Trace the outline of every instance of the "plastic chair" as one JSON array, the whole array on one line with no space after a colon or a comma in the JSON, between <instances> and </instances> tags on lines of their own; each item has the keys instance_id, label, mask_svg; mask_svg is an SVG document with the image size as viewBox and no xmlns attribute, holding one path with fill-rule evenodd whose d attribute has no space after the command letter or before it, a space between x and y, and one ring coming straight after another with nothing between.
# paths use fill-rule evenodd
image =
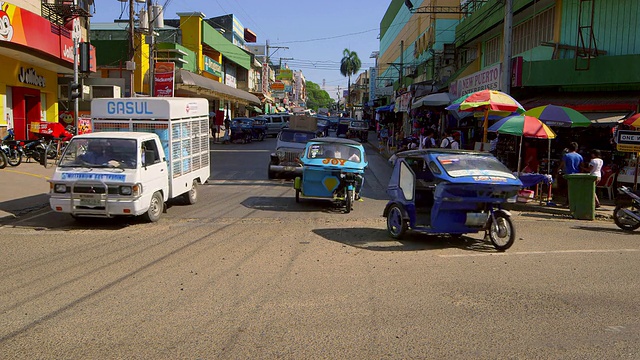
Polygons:
<instances>
[{"instance_id":1,"label":"plastic chair","mask_svg":"<svg viewBox=\"0 0 640 360\"><path fill-rule=\"evenodd\" d=\"M596 190L599 189L606 189L609 201L613 199L613 183L615 178L615 174L611 173L606 180L605 179L604 185L598 186L596 186Z\"/></svg>"}]
</instances>

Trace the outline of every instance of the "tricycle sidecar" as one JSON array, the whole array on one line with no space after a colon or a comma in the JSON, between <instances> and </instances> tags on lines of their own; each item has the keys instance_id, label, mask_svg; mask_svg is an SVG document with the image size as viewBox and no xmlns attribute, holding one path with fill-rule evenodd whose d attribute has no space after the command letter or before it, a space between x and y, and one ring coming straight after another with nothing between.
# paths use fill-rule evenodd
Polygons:
<instances>
[{"instance_id":1,"label":"tricycle sidecar","mask_svg":"<svg viewBox=\"0 0 640 360\"><path fill-rule=\"evenodd\" d=\"M512 246L515 239L515 229L511 220L510 213L502 208L502 204L514 197L522 186L522 182L490 153L460 150L440 149L428 149L424 150L409 150L398 153L387 191L391 198L384 210L383 216L387 218L387 231L392 238L401 238L410 229L417 232L431 234L448 234L453 236L484 231L496 249L502 252Z\"/></svg>"},{"instance_id":2,"label":"tricycle sidecar","mask_svg":"<svg viewBox=\"0 0 640 360\"><path fill-rule=\"evenodd\" d=\"M308 142L300 160L303 166L302 176L296 177L294 184L297 203L303 197L331 200L345 208L347 214L352 210L354 202L360 199L360 193L364 180L364 172L368 163L365 157L364 147L359 143L351 140L339 138L322 137L313 139Z\"/></svg>"}]
</instances>

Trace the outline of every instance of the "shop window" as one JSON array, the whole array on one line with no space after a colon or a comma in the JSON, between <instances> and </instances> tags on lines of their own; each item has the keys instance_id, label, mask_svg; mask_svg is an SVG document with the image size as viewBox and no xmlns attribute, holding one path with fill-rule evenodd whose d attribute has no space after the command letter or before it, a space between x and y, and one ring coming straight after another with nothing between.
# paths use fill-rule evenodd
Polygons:
<instances>
[{"instance_id":1,"label":"shop window","mask_svg":"<svg viewBox=\"0 0 640 360\"><path fill-rule=\"evenodd\" d=\"M47 120L47 103L46 98L47 100L47 94L42 92L41 91L40 98L40 102L41 116L41 120L39 121L46 122Z\"/></svg>"}]
</instances>

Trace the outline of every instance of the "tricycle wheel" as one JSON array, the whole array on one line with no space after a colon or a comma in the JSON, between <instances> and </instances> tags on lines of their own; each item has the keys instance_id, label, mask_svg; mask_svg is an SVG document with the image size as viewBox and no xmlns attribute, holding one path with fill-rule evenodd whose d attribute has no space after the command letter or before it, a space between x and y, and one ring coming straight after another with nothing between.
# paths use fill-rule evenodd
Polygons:
<instances>
[{"instance_id":1,"label":"tricycle wheel","mask_svg":"<svg viewBox=\"0 0 640 360\"><path fill-rule=\"evenodd\" d=\"M298 189L296 189L295 197L296 203L299 203L300 201L300 190Z\"/></svg>"},{"instance_id":2,"label":"tricycle wheel","mask_svg":"<svg viewBox=\"0 0 640 360\"><path fill-rule=\"evenodd\" d=\"M345 204L345 213L350 213L352 209L354 193L353 190L348 190L346 191Z\"/></svg>"},{"instance_id":3,"label":"tricycle wheel","mask_svg":"<svg viewBox=\"0 0 640 360\"><path fill-rule=\"evenodd\" d=\"M499 251L505 251L513 245L515 238L515 229L510 218L510 217L500 213L496 213L491 221L489 228L489 236L491 241L495 248Z\"/></svg>"},{"instance_id":4,"label":"tricycle wheel","mask_svg":"<svg viewBox=\"0 0 640 360\"><path fill-rule=\"evenodd\" d=\"M263 141L265 137L265 133L263 132L261 132L258 136L258 140L261 141Z\"/></svg>"},{"instance_id":5,"label":"tricycle wheel","mask_svg":"<svg viewBox=\"0 0 640 360\"><path fill-rule=\"evenodd\" d=\"M387 219L387 231L391 237L397 239L401 239L405 234L408 228L407 221L403 219L402 212L401 208L397 205L392 205L388 212Z\"/></svg>"}]
</instances>

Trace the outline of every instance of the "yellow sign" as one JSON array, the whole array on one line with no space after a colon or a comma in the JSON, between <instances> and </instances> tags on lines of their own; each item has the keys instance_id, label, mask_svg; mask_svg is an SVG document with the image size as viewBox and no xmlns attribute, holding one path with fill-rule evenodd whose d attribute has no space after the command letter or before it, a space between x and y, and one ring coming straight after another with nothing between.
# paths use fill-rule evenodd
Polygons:
<instances>
[{"instance_id":1,"label":"yellow sign","mask_svg":"<svg viewBox=\"0 0 640 360\"><path fill-rule=\"evenodd\" d=\"M617 144L617 150L621 152L640 152L640 144L636 145L626 144Z\"/></svg>"}]
</instances>

